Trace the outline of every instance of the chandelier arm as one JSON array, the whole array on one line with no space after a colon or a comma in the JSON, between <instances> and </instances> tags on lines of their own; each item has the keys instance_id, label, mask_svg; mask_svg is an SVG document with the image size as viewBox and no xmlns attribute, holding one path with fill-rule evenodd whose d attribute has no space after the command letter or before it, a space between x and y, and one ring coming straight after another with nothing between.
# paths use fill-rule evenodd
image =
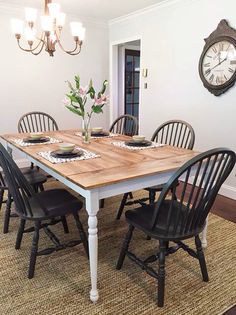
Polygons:
<instances>
[{"instance_id":1,"label":"chandelier arm","mask_svg":"<svg viewBox=\"0 0 236 315\"><path fill-rule=\"evenodd\" d=\"M76 44L74 49L69 51L65 50L61 43L59 38L58 37L56 33L57 38L57 42L60 48L66 53L70 55L78 55L81 51L82 42L79 43L79 41L76 41ZM79 46L79 49L77 53L76 50L78 49Z\"/></svg>"},{"instance_id":2,"label":"chandelier arm","mask_svg":"<svg viewBox=\"0 0 236 315\"><path fill-rule=\"evenodd\" d=\"M44 45L45 47L45 43L46 42L42 41L42 44L38 52L34 52L35 49L31 51L32 54L36 56L40 54L42 52ZM39 46L38 44L37 48Z\"/></svg>"},{"instance_id":3,"label":"chandelier arm","mask_svg":"<svg viewBox=\"0 0 236 315\"><path fill-rule=\"evenodd\" d=\"M65 51L67 54L72 55L76 55L80 54L81 50L81 43L79 46L79 50L75 53L69 51Z\"/></svg>"},{"instance_id":4,"label":"chandelier arm","mask_svg":"<svg viewBox=\"0 0 236 315\"><path fill-rule=\"evenodd\" d=\"M20 43L20 41L21 40L17 39L18 47L22 50L26 52L33 52L38 48L41 43L42 45L42 47L43 47L45 43L44 40L45 39L40 38L38 43L35 47L31 49L23 48ZM41 52L42 50L42 48L40 48Z\"/></svg>"},{"instance_id":5,"label":"chandelier arm","mask_svg":"<svg viewBox=\"0 0 236 315\"><path fill-rule=\"evenodd\" d=\"M33 47L31 51L33 52L34 51L40 46L41 43L43 47L45 44L45 35L46 34L42 33L41 38L36 38L38 39L38 43L34 48ZM41 51L42 51L42 50L40 47Z\"/></svg>"}]
</instances>

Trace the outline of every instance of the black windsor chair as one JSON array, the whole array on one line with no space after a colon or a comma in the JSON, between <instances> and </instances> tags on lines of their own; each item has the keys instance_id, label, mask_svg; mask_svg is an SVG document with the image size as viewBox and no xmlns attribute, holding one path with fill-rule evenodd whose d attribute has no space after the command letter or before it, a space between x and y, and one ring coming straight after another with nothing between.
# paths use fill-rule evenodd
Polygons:
<instances>
[{"instance_id":1,"label":"black windsor chair","mask_svg":"<svg viewBox=\"0 0 236 315\"><path fill-rule=\"evenodd\" d=\"M199 235L203 230L206 223L206 219L221 186L229 175L235 165L236 159L236 155L233 151L223 148L217 148L200 154L186 163L178 170L175 173L163 187L160 195L158 199L154 204L144 205L133 210L126 211L125 215L129 228L124 240L116 268L121 269L126 256L136 263L151 276L158 280L158 306L162 307L164 303L165 273L165 258L168 254L173 253L178 249L181 248L199 261L203 281L208 282L208 274L205 260ZM129 251L129 245L135 228L141 230L146 234L159 241L159 250L157 254L142 260L133 253ZM196 251L195 251L183 243L183 240L195 237ZM158 259L158 270L157 272L149 265ZM175 248L167 246L169 241L176 243L177 247ZM191 179L191 187L190 194L186 189ZM176 199L177 187L179 199ZM182 184L178 185L180 179Z\"/></svg>"},{"instance_id":2,"label":"black windsor chair","mask_svg":"<svg viewBox=\"0 0 236 315\"><path fill-rule=\"evenodd\" d=\"M33 236L30 259L28 274L28 278L33 278L35 269L36 260L37 256L49 254L56 251L83 243L86 254L88 255L88 249L87 238L79 218L78 212L82 207L82 202L66 190L62 189L53 189L36 193L26 179L12 158L3 146L4 145L0 144L0 164L3 170L10 193L14 199L16 212L20 219L20 225L17 236L15 248L19 250L24 233L33 232ZM61 221L56 218L63 217L68 214L72 214L79 232L80 238L79 240L73 240L63 244L59 240L53 232L49 229L49 225L53 225ZM46 234L54 244L54 246L38 251L39 232L42 228ZM30 221L34 223L34 226L29 228L25 228L26 221Z\"/></svg>"},{"instance_id":3,"label":"black windsor chair","mask_svg":"<svg viewBox=\"0 0 236 315\"><path fill-rule=\"evenodd\" d=\"M164 123L156 129L150 141L154 141L158 143L165 144L177 147L188 149L192 150L194 145L195 139L195 134L193 129L190 124L184 121L180 120L171 120ZM159 185L151 187L144 189L149 192L149 198L144 198L137 200L127 202L128 197L131 193L125 193L120 204L119 210L118 210L116 219L120 219L125 206L133 204L142 203L149 200L149 204L154 203L155 199L156 193L161 191L163 187L164 183Z\"/></svg>"}]
</instances>

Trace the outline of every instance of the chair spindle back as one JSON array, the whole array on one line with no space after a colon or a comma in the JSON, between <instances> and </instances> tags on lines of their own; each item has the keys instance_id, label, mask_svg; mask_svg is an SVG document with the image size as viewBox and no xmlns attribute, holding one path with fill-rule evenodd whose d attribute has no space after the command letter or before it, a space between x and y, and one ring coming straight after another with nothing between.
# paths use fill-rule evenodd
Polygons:
<instances>
[{"instance_id":1,"label":"chair spindle back","mask_svg":"<svg viewBox=\"0 0 236 315\"><path fill-rule=\"evenodd\" d=\"M236 154L231 150L223 148L216 149L213 149L198 155L183 165L170 179L165 185L155 206L155 212L152 219L152 229L158 224L159 210L161 205L165 204L166 208L165 235L167 236L183 237L186 235L194 235L204 227L207 216L214 202L220 188L234 167L236 160ZM169 194L171 194L171 199L168 199ZM180 197L176 201L176 195ZM180 180L181 185L177 185ZM191 186L187 185L191 182Z\"/></svg>"},{"instance_id":2,"label":"chair spindle back","mask_svg":"<svg viewBox=\"0 0 236 315\"><path fill-rule=\"evenodd\" d=\"M193 149L194 144L195 140L195 134L193 129L191 125L184 121L178 120L171 120L166 122L157 128L157 129L154 133L151 140L159 143L171 145L177 147L189 149Z\"/></svg>"},{"instance_id":3,"label":"chair spindle back","mask_svg":"<svg viewBox=\"0 0 236 315\"><path fill-rule=\"evenodd\" d=\"M113 122L110 128L110 132L112 132L124 135L131 136L132 136L138 133L138 122L137 118L131 115L126 114L119 117Z\"/></svg>"},{"instance_id":4,"label":"chair spindle back","mask_svg":"<svg viewBox=\"0 0 236 315\"><path fill-rule=\"evenodd\" d=\"M21 117L18 123L18 131L19 133L30 132L41 132L54 131L58 130L58 126L55 120L50 115L43 112L42 112L34 111L36 112L31 112L27 113Z\"/></svg>"}]
</instances>

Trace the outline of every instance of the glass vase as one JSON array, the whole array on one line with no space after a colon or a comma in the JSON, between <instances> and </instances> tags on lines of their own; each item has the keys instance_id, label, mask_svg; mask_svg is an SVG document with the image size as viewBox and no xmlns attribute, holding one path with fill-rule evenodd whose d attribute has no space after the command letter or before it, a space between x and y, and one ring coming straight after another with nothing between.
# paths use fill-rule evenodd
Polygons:
<instances>
[{"instance_id":1,"label":"glass vase","mask_svg":"<svg viewBox=\"0 0 236 315\"><path fill-rule=\"evenodd\" d=\"M89 118L84 118L82 121L82 131L83 143L89 144L90 142L91 135L90 120Z\"/></svg>"}]
</instances>

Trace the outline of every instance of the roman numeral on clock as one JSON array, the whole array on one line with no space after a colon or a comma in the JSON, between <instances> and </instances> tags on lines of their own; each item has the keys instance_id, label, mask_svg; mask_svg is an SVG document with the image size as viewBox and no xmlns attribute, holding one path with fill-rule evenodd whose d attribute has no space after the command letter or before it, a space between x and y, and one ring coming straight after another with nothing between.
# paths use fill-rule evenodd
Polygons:
<instances>
[{"instance_id":1,"label":"roman numeral on clock","mask_svg":"<svg viewBox=\"0 0 236 315\"><path fill-rule=\"evenodd\" d=\"M210 82L213 82L214 78L214 74L211 74L211 75L209 79Z\"/></svg>"},{"instance_id":2,"label":"roman numeral on clock","mask_svg":"<svg viewBox=\"0 0 236 315\"><path fill-rule=\"evenodd\" d=\"M204 63L204 67L210 67L210 63L206 63L205 65Z\"/></svg>"},{"instance_id":3,"label":"roman numeral on clock","mask_svg":"<svg viewBox=\"0 0 236 315\"><path fill-rule=\"evenodd\" d=\"M220 79L217 75L216 80L216 84L220 84Z\"/></svg>"},{"instance_id":4,"label":"roman numeral on clock","mask_svg":"<svg viewBox=\"0 0 236 315\"><path fill-rule=\"evenodd\" d=\"M219 43L219 51L223 51L224 49L223 50L224 44L222 43L223 42Z\"/></svg>"},{"instance_id":5,"label":"roman numeral on clock","mask_svg":"<svg viewBox=\"0 0 236 315\"><path fill-rule=\"evenodd\" d=\"M213 46L212 49L214 53L217 53L217 50L215 46Z\"/></svg>"},{"instance_id":6,"label":"roman numeral on clock","mask_svg":"<svg viewBox=\"0 0 236 315\"><path fill-rule=\"evenodd\" d=\"M229 72L234 73L234 70L233 69L229 67L228 70Z\"/></svg>"},{"instance_id":7,"label":"roman numeral on clock","mask_svg":"<svg viewBox=\"0 0 236 315\"><path fill-rule=\"evenodd\" d=\"M207 77L210 73L211 71L209 67L205 72L205 76Z\"/></svg>"}]
</instances>

